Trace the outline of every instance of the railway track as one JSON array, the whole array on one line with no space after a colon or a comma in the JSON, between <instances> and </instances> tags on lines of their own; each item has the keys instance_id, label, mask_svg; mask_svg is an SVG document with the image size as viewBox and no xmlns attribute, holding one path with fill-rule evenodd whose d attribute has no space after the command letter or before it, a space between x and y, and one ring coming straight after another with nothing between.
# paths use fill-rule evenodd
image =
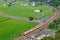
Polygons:
<instances>
[{"instance_id":1,"label":"railway track","mask_svg":"<svg viewBox=\"0 0 60 40\"><path fill-rule=\"evenodd\" d=\"M48 25L56 19L57 19L58 15L59 14L54 14L54 16L50 18L50 19L45 22L41 24L39 24L34 28L30 30L28 30L28 31L23 33L23 35L19 38L16 40L25 40L27 36L28 37L31 36L38 31L43 28L47 27L47 25Z\"/></svg>"},{"instance_id":2,"label":"railway track","mask_svg":"<svg viewBox=\"0 0 60 40\"><path fill-rule=\"evenodd\" d=\"M29 29L26 33L25 31L22 36L17 39L18 40L26 40L27 37L31 36L41 29L45 28L45 25L47 28L47 24L48 25L54 21L54 20L58 18L59 14L58 10L57 12L56 10L55 13L50 19L45 22L41 24L39 24L34 28L30 30Z\"/></svg>"}]
</instances>

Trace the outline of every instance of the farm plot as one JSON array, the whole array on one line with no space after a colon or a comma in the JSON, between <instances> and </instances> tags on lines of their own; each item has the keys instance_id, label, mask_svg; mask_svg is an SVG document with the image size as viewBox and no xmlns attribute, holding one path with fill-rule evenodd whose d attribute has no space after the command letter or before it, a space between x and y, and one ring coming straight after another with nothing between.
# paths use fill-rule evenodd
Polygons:
<instances>
[{"instance_id":1,"label":"farm plot","mask_svg":"<svg viewBox=\"0 0 60 40\"><path fill-rule=\"evenodd\" d=\"M24 32L34 27L34 25L35 27L37 23L28 22L20 21L12 19L8 19L9 20L6 20L2 22L0 22L0 40L8 40L19 36ZM5 19L7 18L1 18L0 16L0 19Z\"/></svg>"}]
</instances>

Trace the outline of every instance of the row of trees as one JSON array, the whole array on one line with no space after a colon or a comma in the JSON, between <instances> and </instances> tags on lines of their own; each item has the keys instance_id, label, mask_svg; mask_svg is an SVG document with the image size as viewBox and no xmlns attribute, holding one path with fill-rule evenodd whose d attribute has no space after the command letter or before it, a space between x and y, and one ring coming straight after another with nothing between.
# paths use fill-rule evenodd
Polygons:
<instances>
[{"instance_id":1,"label":"row of trees","mask_svg":"<svg viewBox=\"0 0 60 40\"><path fill-rule=\"evenodd\" d=\"M37 2L41 4L48 4L46 3L50 4L50 5L55 7L60 5L60 0L22 0L24 1L33 2Z\"/></svg>"},{"instance_id":2,"label":"row of trees","mask_svg":"<svg viewBox=\"0 0 60 40\"><path fill-rule=\"evenodd\" d=\"M16 2L18 0L0 0L3 1L7 2L11 1Z\"/></svg>"},{"instance_id":3,"label":"row of trees","mask_svg":"<svg viewBox=\"0 0 60 40\"><path fill-rule=\"evenodd\" d=\"M11 1L15 2L20 1L29 2L27 3L33 2L37 2L39 4L43 5L44 4L48 4L52 6L56 7L60 5L60 0L1 0L7 2Z\"/></svg>"},{"instance_id":4,"label":"row of trees","mask_svg":"<svg viewBox=\"0 0 60 40\"><path fill-rule=\"evenodd\" d=\"M60 5L60 0L51 0L49 3L50 5L56 7Z\"/></svg>"}]
</instances>

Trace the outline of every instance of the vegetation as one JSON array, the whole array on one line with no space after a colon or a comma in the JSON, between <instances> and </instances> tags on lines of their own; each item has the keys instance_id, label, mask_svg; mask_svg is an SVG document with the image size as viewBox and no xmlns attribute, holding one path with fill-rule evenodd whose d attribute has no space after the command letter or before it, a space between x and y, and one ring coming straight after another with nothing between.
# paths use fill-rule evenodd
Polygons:
<instances>
[{"instance_id":1,"label":"vegetation","mask_svg":"<svg viewBox=\"0 0 60 40\"><path fill-rule=\"evenodd\" d=\"M52 22L49 26L49 29L53 30L57 30L58 28L57 24L53 23Z\"/></svg>"},{"instance_id":2,"label":"vegetation","mask_svg":"<svg viewBox=\"0 0 60 40\"><path fill-rule=\"evenodd\" d=\"M0 17L0 21L8 19L9 18Z\"/></svg>"},{"instance_id":3,"label":"vegetation","mask_svg":"<svg viewBox=\"0 0 60 40\"><path fill-rule=\"evenodd\" d=\"M60 4L60 0L51 0L50 2L50 6L51 5L55 7L59 6Z\"/></svg>"},{"instance_id":4,"label":"vegetation","mask_svg":"<svg viewBox=\"0 0 60 40\"><path fill-rule=\"evenodd\" d=\"M1 18L0 16L1 22L0 20L0 40L8 40L12 38L18 37L19 36L24 32L36 26L37 23L27 22L17 20L13 19L9 19L5 21L1 21L7 19L8 18Z\"/></svg>"},{"instance_id":5,"label":"vegetation","mask_svg":"<svg viewBox=\"0 0 60 40\"><path fill-rule=\"evenodd\" d=\"M7 5L9 8L12 4L12 2L9 2Z\"/></svg>"},{"instance_id":6,"label":"vegetation","mask_svg":"<svg viewBox=\"0 0 60 40\"><path fill-rule=\"evenodd\" d=\"M50 37L44 37L44 38L40 40L56 40L54 38Z\"/></svg>"},{"instance_id":7,"label":"vegetation","mask_svg":"<svg viewBox=\"0 0 60 40\"><path fill-rule=\"evenodd\" d=\"M60 10L60 6L58 6L58 10Z\"/></svg>"},{"instance_id":8,"label":"vegetation","mask_svg":"<svg viewBox=\"0 0 60 40\"><path fill-rule=\"evenodd\" d=\"M3 0L3 2L0 2L0 14L8 14L8 15L12 15L12 16L18 16L18 17L22 17L22 18L29 18L30 20L33 20L34 18L41 17L41 13L34 13L34 11L35 9L39 9L42 10L44 12L44 18L45 16L48 16L50 17L53 16L54 13L52 9L45 5L42 5L44 1L44 4L47 2L45 0L30 0L30 2L29 2L30 3L30 2L37 2L38 3L39 2L39 4L41 3L41 5L38 5L39 6L33 7L33 6L29 5L28 6L23 6L21 5L22 2L17 2L17 0L14 1L14 2L12 0L9 2L7 0ZM14 38L19 36L21 36L22 33L24 33L26 31L34 27L38 24L33 22L18 21L20 20L10 19L10 18L4 18L4 17L0 17L0 40L12 40ZM54 21L54 23L52 25L50 25L52 29L53 26L56 26L57 27L57 24L58 22L57 21ZM12 5L15 2L18 4ZM23 5L25 2L23 2ZM8 5L7 3L9 3ZM24 0L23 0L24 1ZM5 2L4 2L5 1ZM59 21L60 22L60 21Z\"/></svg>"},{"instance_id":9,"label":"vegetation","mask_svg":"<svg viewBox=\"0 0 60 40\"><path fill-rule=\"evenodd\" d=\"M52 29L59 30L60 27L58 26L60 22L60 18L57 18L59 19L52 21L54 22L49 25L49 29Z\"/></svg>"},{"instance_id":10,"label":"vegetation","mask_svg":"<svg viewBox=\"0 0 60 40\"><path fill-rule=\"evenodd\" d=\"M29 17L29 20L33 21L31 20L35 19L33 17Z\"/></svg>"},{"instance_id":11,"label":"vegetation","mask_svg":"<svg viewBox=\"0 0 60 40\"><path fill-rule=\"evenodd\" d=\"M52 29L56 31L57 29L58 31L56 33L55 38L51 37L46 37L41 40L60 40L60 26L58 26L60 23L60 16L58 19L53 21L54 22L49 25L49 29L51 29L52 31Z\"/></svg>"},{"instance_id":12,"label":"vegetation","mask_svg":"<svg viewBox=\"0 0 60 40\"><path fill-rule=\"evenodd\" d=\"M36 7L30 6L32 5L25 6L21 6L20 3L17 5L13 5L9 7L2 5L6 3L0 3L1 7L0 5L0 14L7 14L20 17L25 18L27 18L31 16L35 18L40 17L41 17L41 13L35 13L34 11L35 9L39 9L43 10L43 11L46 17L47 15L52 16L54 14L53 10L48 7L44 5L40 5Z\"/></svg>"},{"instance_id":13,"label":"vegetation","mask_svg":"<svg viewBox=\"0 0 60 40\"><path fill-rule=\"evenodd\" d=\"M42 39L40 40L60 40L60 29L57 33L56 31L55 39L54 37L45 37Z\"/></svg>"},{"instance_id":14,"label":"vegetation","mask_svg":"<svg viewBox=\"0 0 60 40\"><path fill-rule=\"evenodd\" d=\"M60 29L57 33L56 31L55 40L60 40Z\"/></svg>"}]
</instances>

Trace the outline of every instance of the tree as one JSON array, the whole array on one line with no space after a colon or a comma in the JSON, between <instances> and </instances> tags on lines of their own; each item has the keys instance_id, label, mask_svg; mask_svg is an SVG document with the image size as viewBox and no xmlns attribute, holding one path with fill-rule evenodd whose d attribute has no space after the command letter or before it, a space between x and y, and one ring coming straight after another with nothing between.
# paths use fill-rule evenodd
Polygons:
<instances>
[{"instance_id":1,"label":"tree","mask_svg":"<svg viewBox=\"0 0 60 40\"><path fill-rule=\"evenodd\" d=\"M58 31L55 36L55 40L60 40L60 31Z\"/></svg>"},{"instance_id":2,"label":"tree","mask_svg":"<svg viewBox=\"0 0 60 40\"><path fill-rule=\"evenodd\" d=\"M58 18L58 22L60 23L60 18Z\"/></svg>"},{"instance_id":3,"label":"tree","mask_svg":"<svg viewBox=\"0 0 60 40\"><path fill-rule=\"evenodd\" d=\"M59 21L58 20L54 20L53 22L58 25L59 23Z\"/></svg>"},{"instance_id":4,"label":"tree","mask_svg":"<svg viewBox=\"0 0 60 40\"><path fill-rule=\"evenodd\" d=\"M29 19L31 22L34 18L33 17L29 17Z\"/></svg>"},{"instance_id":5,"label":"tree","mask_svg":"<svg viewBox=\"0 0 60 40\"><path fill-rule=\"evenodd\" d=\"M9 8L12 4L12 2L9 2L7 5Z\"/></svg>"},{"instance_id":6,"label":"tree","mask_svg":"<svg viewBox=\"0 0 60 40\"><path fill-rule=\"evenodd\" d=\"M57 30L58 26L58 25L54 23L50 23L52 24L49 24L49 29L56 30Z\"/></svg>"},{"instance_id":7,"label":"tree","mask_svg":"<svg viewBox=\"0 0 60 40\"><path fill-rule=\"evenodd\" d=\"M6 0L2 0L6 2L8 1Z\"/></svg>"},{"instance_id":8,"label":"tree","mask_svg":"<svg viewBox=\"0 0 60 40\"><path fill-rule=\"evenodd\" d=\"M49 3L50 5L55 7L59 6L59 2L60 4L59 0L51 0Z\"/></svg>"},{"instance_id":9,"label":"tree","mask_svg":"<svg viewBox=\"0 0 60 40\"><path fill-rule=\"evenodd\" d=\"M60 22L60 18L58 18L58 19L53 21L54 23L58 25Z\"/></svg>"}]
</instances>

